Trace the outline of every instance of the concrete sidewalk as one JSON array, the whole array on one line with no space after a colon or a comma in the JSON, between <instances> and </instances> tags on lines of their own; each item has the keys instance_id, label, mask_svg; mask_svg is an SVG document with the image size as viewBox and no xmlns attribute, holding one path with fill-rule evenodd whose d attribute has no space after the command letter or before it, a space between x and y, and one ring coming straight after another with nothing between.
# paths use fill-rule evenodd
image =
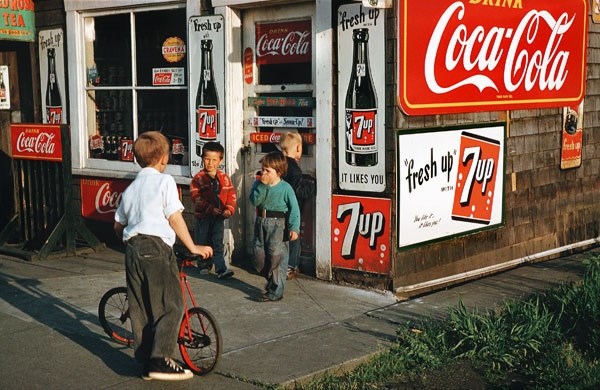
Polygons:
<instances>
[{"instance_id":1,"label":"concrete sidewalk","mask_svg":"<svg viewBox=\"0 0 600 390\"><path fill-rule=\"evenodd\" d=\"M287 282L284 300L277 302L258 303L251 299L264 285L263 278L233 266L236 273L232 279L221 281L214 275L202 275L195 269L189 270L189 280L199 304L211 311L219 323L224 343L223 355L215 372L189 381L173 383L156 381L146 382L139 378L140 369L133 359L132 349L115 343L104 334L97 319L97 307L100 297L111 287L125 285L122 253L110 249L32 263L0 255L0 339L1 351L0 388L49 389L113 388L125 389L170 388L250 389L263 387L268 384L284 384L306 379L321 372L348 368L390 345L398 324L425 316L441 317L461 299L469 307L490 308L509 298L517 298L564 282L578 280L584 271L581 261L593 253L600 254L600 248L595 248L583 253L522 267L408 301L398 302L392 294L340 286L308 278L300 278Z\"/></svg>"}]
</instances>

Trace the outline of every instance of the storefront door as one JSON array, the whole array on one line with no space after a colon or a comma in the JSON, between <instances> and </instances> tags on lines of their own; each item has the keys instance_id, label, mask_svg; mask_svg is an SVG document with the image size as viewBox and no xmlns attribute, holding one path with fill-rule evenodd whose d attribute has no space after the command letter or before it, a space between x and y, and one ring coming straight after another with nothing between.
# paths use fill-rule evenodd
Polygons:
<instances>
[{"instance_id":1,"label":"storefront door","mask_svg":"<svg viewBox=\"0 0 600 390\"><path fill-rule=\"evenodd\" d=\"M286 131L298 131L303 139L303 155L299 163L304 174L315 175L315 96L313 87L315 78L314 43L314 4L303 3L294 5L264 7L245 11L242 18L244 86L243 90L244 110L243 126L247 152L244 156L245 171L244 190L248 195L255 177L255 172L261 169L260 159L267 153L276 150L279 140L279 134ZM301 229L302 245L300 271L314 274L314 199L304 202ZM252 253L252 238L255 212L246 195L244 202L245 245L247 253Z\"/></svg>"}]
</instances>

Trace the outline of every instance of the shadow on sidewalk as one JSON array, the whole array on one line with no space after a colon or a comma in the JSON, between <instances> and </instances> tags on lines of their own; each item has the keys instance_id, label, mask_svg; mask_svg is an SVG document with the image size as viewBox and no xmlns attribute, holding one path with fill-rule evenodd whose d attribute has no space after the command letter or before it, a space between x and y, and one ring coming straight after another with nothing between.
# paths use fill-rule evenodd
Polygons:
<instances>
[{"instance_id":1,"label":"shadow on sidewalk","mask_svg":"<svg viewBox=\"0 0 600 390\"><path fill-rule=\"evenodd\" d=\"M68 339L74 342L102 360L105 364L117 374L128 377L138 375L134 360L130 354L124 351L126 347L115 344L104 334L101 338L85 324L87 323L99 324L98 317L46 292L39 288L40 281L33 279L24 279L18 280L0 272L0 298L23 313L33 318L36 322L56 331ZM40 349L45 347L41 344Z\"/></svg>"},{"instance_id":2,"label":"shadow on sidewalk","mask_svg":"<svg viewBox=\"0 0 600 390\"><path fill-rule=\"evenodd\" d=\"M218 279L214 271L209 274L201 274L199 269L190 267L185 270L188 276L192 277L222 286L238 290L244 294L246 294L246 298L252 300L253 297L263 292L262 288L252 285L236 277L236 275L224 280ZM245 272L254 273L250 270L244 269ZM238 266L234 266L234 268L242 268ZM235 269L231 268L235 271Z\"/></svg>"}]
</instances>

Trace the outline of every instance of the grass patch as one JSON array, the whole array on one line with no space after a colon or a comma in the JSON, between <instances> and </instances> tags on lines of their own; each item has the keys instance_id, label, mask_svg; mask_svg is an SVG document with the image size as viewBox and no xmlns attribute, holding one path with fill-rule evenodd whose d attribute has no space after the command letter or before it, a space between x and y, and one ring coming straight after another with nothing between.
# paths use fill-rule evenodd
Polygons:
<instances>
[{"instance_id":1,"label":"grass patch","mask_svg":"<svg viewBox=\"0 0 600 390\"><path fill-rule=\"evenodd\" d=\"M375 389L460 388L460 382L454 387L448 382L458 370L473 377L469 379L463 374L454 380L479 381L478 388L499 389L517 386L529 389L600 389L600 256L592 255L585 260L586 272L580 282L568 284L519 300L507 301L494 311L469 310L462 303L451 309L444 320L424 319L417 323L408 323L399 327L396 341L392 347L343 375L326 374L303 384L295 384L295 390L345 389ZM438 388L434 382L437 375L442 383Z\"/></svg>"}]
</instances>

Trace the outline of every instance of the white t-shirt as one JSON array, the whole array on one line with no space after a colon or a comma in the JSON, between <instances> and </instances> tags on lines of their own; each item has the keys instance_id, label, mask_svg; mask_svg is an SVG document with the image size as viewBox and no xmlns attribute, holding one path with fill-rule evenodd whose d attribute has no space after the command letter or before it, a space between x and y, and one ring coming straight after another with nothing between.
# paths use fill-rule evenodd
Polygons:
<instances>
[{"instance_id":1,"label":"white t-shirt","mask_svg":"<svg viewBox=\"0 0 600 390\"><path fill-rule=\"evenodd\" d=\"M175 242L176 234L169 224L168 219L174 212L183 211L184 207L180 200L176 184L172 176L161 173L154 168L146 167L141 170L133 181L122 194L121 202L115 214L115 221L125 226L123 233L123 241L125 242L135 235L142 234L160 237L167 245L172 246Z\"/></svg>"}]
</instances>

